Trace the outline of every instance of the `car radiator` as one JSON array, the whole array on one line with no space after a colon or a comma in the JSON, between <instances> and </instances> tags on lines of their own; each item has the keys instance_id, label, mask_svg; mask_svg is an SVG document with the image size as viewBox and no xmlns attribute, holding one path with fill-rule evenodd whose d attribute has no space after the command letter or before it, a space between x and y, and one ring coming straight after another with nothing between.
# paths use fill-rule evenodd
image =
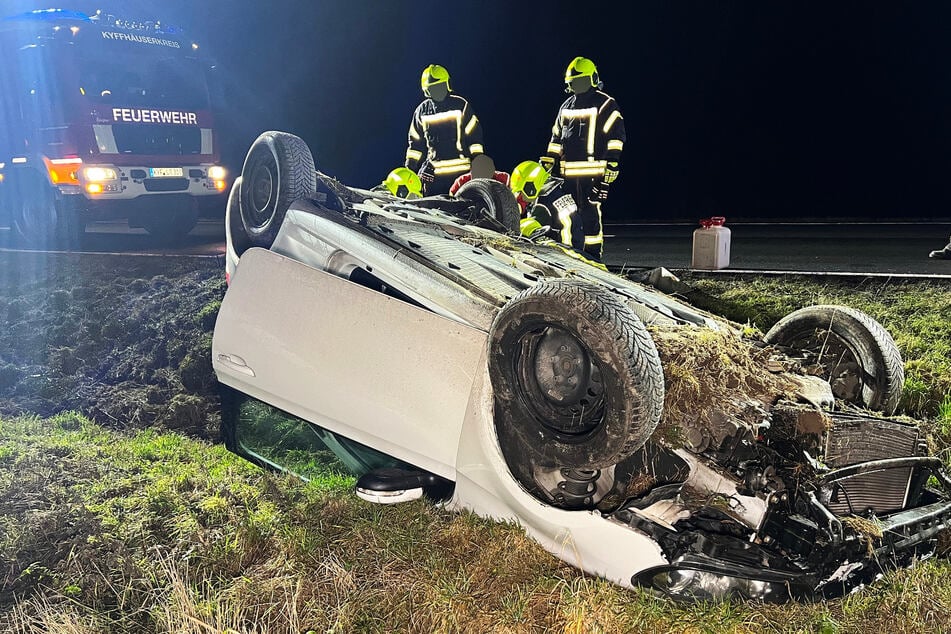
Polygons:
<instances>
[{"instance_id":1,"label":"car radiator","mask_svg":"<svg viewBox=\"0 0 951 634\"><path fill-rule=\"evenodd\" d=\"M837 411L832 415L833 425L827 436L825 451L825 464L833 469L870 461L924 455L926 447L916 426L891 420ZM876 471L860 473L827 484L823 497L828 509L837 515L863 515L870 511L877 515L899 510L916 503L917 491L914 466L903 466Z\"/></svg>"}]
</instances>

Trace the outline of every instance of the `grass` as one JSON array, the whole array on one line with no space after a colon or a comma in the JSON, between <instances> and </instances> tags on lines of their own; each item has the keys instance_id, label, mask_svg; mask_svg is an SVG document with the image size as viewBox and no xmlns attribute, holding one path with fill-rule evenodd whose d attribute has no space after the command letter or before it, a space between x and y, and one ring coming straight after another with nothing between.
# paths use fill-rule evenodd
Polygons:
<instances>
[{"instance_id":1,"label":"grass","mask_svg":"<svg viewBox=\"0 0 951 634\"><path fill-rule=\"evenodd\" d=\"M778 320L794 310L813 304L843 304L866 312L892 334L905 362L905 381L898 413L927 421L931 430L942 437L944 446L951 445L951 426L948 422L951 409L951 284L939 281L870 277L855 280L838 278L822 281L809 277L793 275L773 276L716 276L700 273L687 273L682 279L697 290L687 298L695 305L765 332Z\"/></svg>"},{"instance_id":2,"label":"grass","mask_svg":"<svg viewBox=\"0 0 951 634\"><path fill-rule=\"evenodd\" d=\"M776 606L741 602L678 604L621 588L568 567L527 538L518 526L445 510L421 501L392 507L373 506L351 495L352 480L336 473L310 483L261 471L217 446L172 433L114 431L99 426L72 412L49 418L19 417L0 423L0 630L14 632L238 632L279 634L309 632L861 632L934 632L951 622L951 567L946 560L932 560L888 574L873 587L840 601Z\"/></svg>"},{"instance_id":3,"label":"grass","mask_svg":"<svg viewBox=\"0 0 951 634\"><path fill-rule=\"evenodd\" d=\"M951 620L951 565L945 558L925 561L910 569L889 572L874 585L841 600L775 606L743 602L679 604L618 587L567 566L527 538L518 526L445 510L421 501L384 508L363 502L352 494L353 479L326 464L310 482L263 472L218 445L175 432L105 428L76 413L67 411L47 418L23 416L0 419L0 631L20 633L228 632L282 634L316 632L927 632L946 631ZM794 277L733 279L699 275L684 279L698 288L689 299L760 332L792 310L814 303L844 303L868 312L893 333L907 363L902 412L923 419L947 458L951 436L951 289L936 283L867 279L857 283L816 281ZM213 301L194 314L196 329L207 330L218 307ZM180 400L175 409L187 415L197 404ZM12 314L24 307L12 299L6 308ZM195 381L204 381L200 364L195 364ZM51 301L69 301L52 293Z\"/></svg>"}]
</instances>

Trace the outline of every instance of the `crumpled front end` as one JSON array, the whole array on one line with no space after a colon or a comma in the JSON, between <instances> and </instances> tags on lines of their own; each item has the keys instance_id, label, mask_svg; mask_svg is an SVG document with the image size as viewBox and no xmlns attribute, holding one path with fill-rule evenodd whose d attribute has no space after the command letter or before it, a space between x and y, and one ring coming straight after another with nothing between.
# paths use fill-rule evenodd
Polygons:
<instances>
[{"instance_id":1,"label":"crumpled front end","mask_svg":"<svg viewBox=\"0 0 951 634\"><path fill-rule=\"evenodd\" d=\"M618 466L616 473L651 473L654 480L643 496L628 498L609 514L610 519L649 534L659 543L669 563L634 573L631 583L672 597L697 600L733 597L773 602L839 596L862 586L889 569L904 567L936 553L939 534L951 527L951 482L940 460L926 455L928 448L915 425L860 413L832 412L830 429L784 437L780 429L771 429L772 436L732 438L705 454L648 446L626 464Z\"/></svg>"}]
</instances>

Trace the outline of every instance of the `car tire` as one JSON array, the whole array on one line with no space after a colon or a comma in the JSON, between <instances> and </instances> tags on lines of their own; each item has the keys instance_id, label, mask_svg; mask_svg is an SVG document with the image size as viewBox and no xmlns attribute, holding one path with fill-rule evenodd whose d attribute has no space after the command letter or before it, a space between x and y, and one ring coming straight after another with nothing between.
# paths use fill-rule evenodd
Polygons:
<instances>
[{"instance_id":1,"label":"car tire","mask_svg":"<svg viewBox=\"0 0 951 634\"><path fill-rule=\"evenodd\" d=\"M502 452L513 474L530 488L533 467L599 469L616 464L641 447L653 433L661 417L664 398L664 374L658 352L645 326L621 299L600 286L576 279L546 279L519 293L502 308L490 328L489 368L495 399L495 427Z\"/></svg>"},{"instance_id":2,"label":"car tire","mask_svg":"<svg viewBox=\"0 0 951 634\"><path fill-rule=\"evenodd\" d=\"M516 198L510 189L502 183L493 179L485 178L471 180L462 185L457 192L456 196L480 206L485 210L488 215L504 228L504 233L514 236L520 235L520 224L521 210ZM483 224L477 221L475 226L484 226L490 229L499 230L498 226L493 223Z\"/></svg>"},{"instance_id":3,"label":"car tire","mask_svg":"<svg viewBox=\"0 0 951 634\"><path fill-rule=\"evenodd\" d=\"M241 185L239 191L239 206L241 220L246 234L254 246L269 248L276 237L288 208L296 200L312 196L316 189L316 173L312 154L306 143L295 135L277 131L269 131L261 134L253 143L246 157L241 173Z\"/></svg>"},{"instance_id":4,"label":"car tire","mask_svg":"<svg viewBox=\"0 0 951 634\"><path fill-rule=\"evenodd\" d=\"M890 415L894 413L900 401L904 379L904 369L901 355L891 335L872 317L856 309L833 305L814 305L792 312L774 325L765 335L766 342L788 350L793 357L804 355L804 362L820 366L822 376L829 381L836 398ZM824 359L831 359L831 363L824 363Z\"/></svg>"},{"instance_id":5,"label":"car tire","mask_svg":"<svg viewBox=\"0 0 951 634\"><path fill-rule=\"evenodd\" d=\"M242 220L239 206L240 192L242 177L238 176L233 184L229 194L226 206L225 217L227 231L230 239L230 243L236 255L240 257L246 250L252 246L251 242L245 230Z\"/></svg>"}]
</instances>

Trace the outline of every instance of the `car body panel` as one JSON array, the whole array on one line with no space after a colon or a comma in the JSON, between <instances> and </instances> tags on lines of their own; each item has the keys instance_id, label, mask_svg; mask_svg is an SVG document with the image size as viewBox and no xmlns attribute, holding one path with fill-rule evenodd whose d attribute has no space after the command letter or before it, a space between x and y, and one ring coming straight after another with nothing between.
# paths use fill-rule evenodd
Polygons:
<instances>
[{"instance_id":1,"label":"car body panel","mask_svg":"<svg viewBox=\"0 0 951 634\"><path fill-rule=\"evenodd\" d=\"M214 369L223 383L258 397L280 394L283 403L275 405L324 427L449 479L455 478L456 449L473 379L485 346L485 333L263 249L251 249L244 254L220 309L212 347Z\"/></svg>"},{"instance_id":2,"label":"car body panel","mask_svg":"<svg viewBox=\"0 0 951 634\"><path fill-rule=\"evenodd\" d=\"M517 522L548 551L580 568L630 588L633 572L668 562L650 537L619 523L606 521L597 511L580 512L557 509L534 498L509 475L492 426L492 393L485 361L486 333L383 295L267 250L253 248L244 253L221 307L212 350L214 368L221 382L328 429L457 483L448 507L468 510L499 520Z\"/></svg>"},{"instance_id":3,"label":"car body panel","mask_svg":"<svg viewBox=\"0 0 951 634\"><path fill-rule=\"evenodd\" d=\"M399 289L416 302L441 315L487 331L495 312L492 299L487 297L475 297L465 288L442 276L433 275L429 269L413 260L409 251L385 243L325 217L311 213L302 200L299 207L291 207L271 250L314 267L347 277L356 266L369 270L384 283Z\"/></svg>"},{"instance_id":4,"label":"car body panel","mask_svg":"<svg viewBox=\"0 0 951 634\"><path fill-rule=\"evenodd\" d=\"M499 520L516 522L541 546L564 561L591 574L599 576L625 587L632 587L632 575L637 571L667 563L659 545L647 535L620 523L606 520L599 511L571 511L559 509L542 502L528 492L511 476L499 446L493 423L493 397L487 366L483 358L481 365L482 370L475 380L458 447L456 485L453 497L448 504L450 508L470 510L484 516Z\"/></svg>"}]
</instances>

